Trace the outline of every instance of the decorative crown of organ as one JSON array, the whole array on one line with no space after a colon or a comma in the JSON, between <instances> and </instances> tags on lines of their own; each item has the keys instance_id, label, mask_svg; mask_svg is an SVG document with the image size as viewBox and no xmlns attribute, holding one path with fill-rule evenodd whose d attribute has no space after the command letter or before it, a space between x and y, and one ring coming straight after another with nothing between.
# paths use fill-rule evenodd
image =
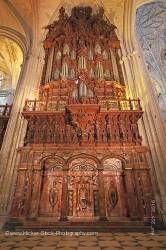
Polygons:
<instances>
[{"instance_id":1,"label":"decorative crown of organ","mask_svg":"<svg viewBox=\"0 0 166 250\"><path fill-rule=\"evenodd\" d=\"M78 102L85 98L87 103L89 101L96 102L108 96L112 98L121 97L125 97L123 73L119 61L121 51L120 48L120 44L115 32L116 27L108 21L104 15L104 11L101 7L96 14L92 14L92 7L75 7L72 9L70 18L65 12L65 9L62 7L59 12L59 20L53 22L53 24L47 26L48 32L44 42L45 54L45 63L42 77L40 93L40 97L44 99L50 97L55 100L57 96L61 96L65 103ZM62 91L58 92L59 88Z\"/></svg>"}]
</instances>

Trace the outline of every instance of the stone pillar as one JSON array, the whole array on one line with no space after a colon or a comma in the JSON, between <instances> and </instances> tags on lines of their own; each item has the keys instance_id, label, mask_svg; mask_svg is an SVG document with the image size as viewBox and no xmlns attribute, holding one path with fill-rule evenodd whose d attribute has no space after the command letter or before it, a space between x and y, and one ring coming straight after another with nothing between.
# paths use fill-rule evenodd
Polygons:
<instances>
[{"instance_id":1,"label":"stone pillar","mask_svg":"<svg viewBox=\"0 0 166 250\"><path fill-rule=\"evenodd\" d=\"M99 205L100 213L99 211L100 215L100 220L104 221L107 220L106 215L106 209L105 198L105 194L104 181L103 170L101 169L99 169L98 172L99 189Z\"/></svg>"},{"instance_id":2,"label":"stone pillar","mask_svg":"<svg viewBox=\"0 0 166 250\"><path fill-rule=\"evenodd\" d=\"M134 31L133 27L130 23L134 23L134 17L135 19L137 5L135 0L126 0L124 6L124 40L123 44L126 57L124 61L125 65L129 66L130 71L129 72L126 66L127 77L129 81L129 88L134 95L133 96L141 98L141 104L143 108L144 112L144 116L141 123L139 124L141 129L141 133L143 136L143 141L147 143L151 151L148 157L148 163L151 169L151 174L153 189L155 192L155 196L159 212L166 227L166 186L164 180L166 173L165 163L166 161L166 150L165 143L166 139L165 126L162 120L161 113L155 91L149 78L142 56Z\"/></svg>"},{"instance_id":3,"label":"stone pillar","mask_svg":"<svg viewBox=\"0 0 166 250\"><path fill-rule=\"evenodd\" d=\"M62 190L61 205L61 215L60 219L61 221L65 221L67 220L68 212L68 170L64 169L66 170L63 170L63 175L62 186Z\"/></svg>"},{"instance_id":4,"label":"stone pillar","mask_svg":"<svg viewBox=\"0 0 166 250\"><path fill-rule=\"evenodd\" d=\"M21 113L23 109L26 99L34 99L36 96L36 91L40 82L41 71L43 64L43 60L39 57L40 53L39 47L34 49L35 52L31 54L25 59L21 74L19 80L15 96L10 118L5 135L0 154L0 188L1 192L0 201L0 220L7 217L10 210L14 184L17 174L16 169L19 159L17 152L17 148L22 145L27 123L23 117L22 117Z\"/></svg>"}]
</instances>

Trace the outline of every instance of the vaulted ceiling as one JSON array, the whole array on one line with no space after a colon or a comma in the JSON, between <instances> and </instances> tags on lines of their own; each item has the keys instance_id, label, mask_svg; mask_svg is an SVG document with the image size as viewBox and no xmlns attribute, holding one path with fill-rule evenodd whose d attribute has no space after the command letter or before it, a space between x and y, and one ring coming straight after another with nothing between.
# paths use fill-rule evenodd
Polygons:
<instances>
[{"instance_id":1,"label":"vaulted ceiling","mask_svg":"<svg viewBox=\"0 0 166 250\"><path fill-rule=\"evenodd\" d=\"M158 94L161 94L162 90L164 93L166 78L166 1L155 1L154 3L148 4L143 6L138 9L136 19L136 30L139 41L143 54L146 65L150 76L156 84Z\"/></svg>"},{"instance_id":2,"label":"vaulted ceiling","mask_svg":"<svg viewBox=\"0 0 166 250\"><path fill-rule=\"evenodd\" d=\"M34 0L0 0L0 7L1 11L0 18L0 29L4 28L10 31L11 30L20 34L27 40L29 39L30 44L35 38L38 45L41 46L43 40L46 32L44 28L46 26L58 17L58 12L61 6L65 7L67 12L69 13L72 7L76 5L90 5L95 9L99 6L103 6L105 10L105 13L112 23L117 26L119 33L123 33L123 29L124 5L126 0L70 0L72 1L64 0ZM19 68L22 60L21 53L18 46L7 39L0 37L0 70L7 72L10 76L12 75L13 79L17 79L18 73ZM152 1L150 0L135 0L135 8L143 4Z\"/></svg>"},{"instance_id":3,"label":"vaulted ceiling","mask_svg":"<svg viewBox=\"0 0 166 250\"><path fill-rule=\"evenodd\" d=\"M0 71L4 73L5 77L5 78L2 84L1 89L15 89L18 79L20 73L21 65L23 61L23 54L20 48L13 40L3 37L0 36Z\"/></svg>"},{"instance_id":4,"label":"vaulted ceiling","mask_svg":"<svg viewBox=\"0 0 166 250\"><path fill-rule=\"evenodd\" d=\"M117 26L120 31L123 27L123 18L124 4L125 0L70 0L72 1L64 0L65 1L59 0L34 0L36 1L30 0L1 0L0 5L2 5L3 13L1 12L4 16L3 18L0 18L0 25L5 25L6 20L5 19L5 15L8 16L7 20L7 24L12 25L12 28L16 27L19 32L26 33L25 29L38 32L38 36L42 35L44 32L43 28L54 19L57 17L60 6L64 6L68 11L75 5L90 5L95 7L98 6L103 6L106 14L109 19ZM136 5L139 6L145 3L152 1L153 0L135 0ZM13 20L15 15L15 21Z\"/></svg>"}]
</instances>

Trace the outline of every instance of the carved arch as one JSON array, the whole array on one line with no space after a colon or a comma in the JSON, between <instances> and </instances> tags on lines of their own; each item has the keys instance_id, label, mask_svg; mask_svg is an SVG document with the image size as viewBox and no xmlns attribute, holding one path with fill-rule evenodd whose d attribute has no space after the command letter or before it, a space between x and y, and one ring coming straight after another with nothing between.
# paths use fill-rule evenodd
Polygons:
<instances>
[{"instance_id":1,"label":"carved arch","mask_svg":"<svg viewBox=\"0 0 166 250\"><path fill-rule=\"evenodd\" d=\"M67 164L66 163L68 170L69 168L69 167L72 161L76 160L77 159L88 159L94 161L96 164L96 168L97 166L96 170L100 167L100 163L99 159L98 159L95 157L94 156L82 153L83 154L80 154L73 156L72 157L68 159Z\"/></svg>"},{"instance_id":2,"label":"carved arch","mask_svg":"<svg viewBox=\"0 0 166 250\"><path fill-rule=\"evenodd\" d=\"M101 161L101 166L104 171L110 171L110 170L117 174L118 173L122 173L124 169L126 164L126 160L122 157L118 155L109 155L104 157L103 157Z\"/></svg>"},{"instance_id":3,"label":"carved arch","mask_svg":"<svg viewBox=\"0 0 166 250\"><path fill-rule=\"evenodd\" d=\"M50 156L46 156L40 160L40 164L43 171L48 170L55 170L56 167L56 170L63 170L63 169L65 165L66 164L64 159L62 157L54 155L48 155ZM48 167L46 167L46 164L48 164Z\"/></svg>"},{"instance_id":4,"label":"carved arch","mask_svg":"<svg viewBox=\"0 0 166 250\"><path fill-rule=\"evenodd\" d=\"M101 164L102 164L104 160L112 158L120 159L118 160L122 161L123 168L126 164L126 160L125 157L124 157L120 155L114 154L108 154L110 155L105 155L101 160Z\"/></svg>"}]
</instances>

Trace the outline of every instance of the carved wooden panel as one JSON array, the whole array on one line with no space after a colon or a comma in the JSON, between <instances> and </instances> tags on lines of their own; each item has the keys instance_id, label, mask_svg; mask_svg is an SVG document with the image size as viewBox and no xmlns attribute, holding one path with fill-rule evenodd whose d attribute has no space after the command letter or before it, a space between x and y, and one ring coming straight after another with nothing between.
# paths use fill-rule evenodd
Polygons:
<instances>
[{"instance_id":1,"label":"carved wooden panel","mask_svg":"<svg viewBox=\"0 0 166 250\"><path fill-rule=\"evenodd\" d=\"M108 218L112 217L113 216L124 216L126 212L125 198L124 191L124 186L122 174L122 161L116 158L109 158L104 160L103 165L104 170L103 171L104 184L105 190L106 210L106 214Z\"/></svg>"},{"instance_id":2,"label":"carved wooden panel","mask_svg":"<svg viewBox=\"0 0 166 250\"><path fill-rule=\"evenodd\" d=\"M62 188L62 184L63 174L62 170L63 166L63 162L59 159L49 158L51 159L46 160L44 164L44 169L41 184L41 193L39 209L39 216L49 216L60 217L61 212L61 208Z\"/></svg>"},{"instance_id":3,"label":"carved wooden panel","mask_svg":"<svg viewBox=\"0 0 166 250\"><path fill-rule=\"evenodd\" d=\"M94 199L94 192L98 187L98 176L96 163L93 160L85 158L77 158L71 162L69 166L68 183L68 190L72 190L73 194L72 201L73 213L73 217L93 217L94 215L96 205Z\"/></svg>"}]
</instances>

